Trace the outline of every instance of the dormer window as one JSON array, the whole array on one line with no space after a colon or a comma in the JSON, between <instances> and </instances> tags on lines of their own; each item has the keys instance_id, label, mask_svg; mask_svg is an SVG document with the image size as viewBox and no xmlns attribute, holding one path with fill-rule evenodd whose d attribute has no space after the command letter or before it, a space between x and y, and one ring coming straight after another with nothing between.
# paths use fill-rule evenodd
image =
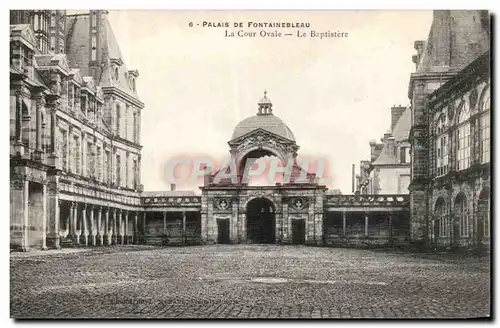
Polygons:
<instances>
[{"instance_id":1,"label":"dormer window","mask_svg":"<svg viewBox=\"0 0 500 328\"><path fill-rule=\"evenodd\" d=\"M118 81L119 77L119 71L118 67L115 67L114 74L115 81Z\"/></svg>"},{"instance_id":2,"label":"dormer window","mask_svg":"<svg viewBox=\"0 0 500 328\"><path fill-rule=\"evenodd\" d=\"M132 79L132 88L135 93L136 90L136 83L135 79Z\"/></svg>"}]
</instances>

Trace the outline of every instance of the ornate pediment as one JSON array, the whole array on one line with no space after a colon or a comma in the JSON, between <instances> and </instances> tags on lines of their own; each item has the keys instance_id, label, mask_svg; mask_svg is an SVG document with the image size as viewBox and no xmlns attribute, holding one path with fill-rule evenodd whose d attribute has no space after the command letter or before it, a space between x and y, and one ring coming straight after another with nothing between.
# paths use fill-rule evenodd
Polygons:
<instances>
[{"instance_id":1,"label":"ornate pediment","mask_svg":"<svg viewBox=\"0 0 500 328\"><path fill-rule=\"evenodd\" d=\"M290 140L283 138L263 129L257 129L245 135L231 141L229 144L231 148L231 152L234 154L239 154L244 153L249 150L253 148L259 149L266 148L275 150L282 154L292 153L294 158L299 147L296 144L296 143Z\"/></svg>"},{"instance_id":2,"label":"ornate pediment","mask_svg":"<svg viewBox=\"0 0 500 328\"><path fill-rule=\"evenodd\" d=\"M32 49L35 49L38 43L31 25L27 24L23 24L19 25L11 25L10 36L11 40L16 40L21 42L27 46Z\"/></svg>"}]
</instances>

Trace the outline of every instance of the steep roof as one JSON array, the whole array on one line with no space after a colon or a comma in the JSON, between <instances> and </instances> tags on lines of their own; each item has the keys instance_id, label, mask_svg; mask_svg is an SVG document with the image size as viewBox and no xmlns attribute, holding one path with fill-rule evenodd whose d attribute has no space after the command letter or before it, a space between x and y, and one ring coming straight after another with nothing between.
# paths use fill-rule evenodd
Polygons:
<instances>
[{"instance_id":1,"label":"steep roof","mask_svg":"<svg viewBox=\"0 0 500 328\"><path fill-rule=\"evenodd\" d=\"M137 94L133 89L128 78L128 71L123 59L121 51L111 25L108 20L107 14L102 14L101 22L98 32L99 33L97 54L102 57L97 59L100 63L102 70L94 76L97 84L102 87L116 87L135 98L137 98ZM89 46L91 42L90 29L90 14L67 15L67 37L66 42L68 46L67 56L71 67L78 67L82 76L91 76L92 74L89 66L91 50ZM112 63L117 63L118 74L115 74L114 68Z\"/></svg>"},{"instance_id":2,"label":"steep roof","mask_svg":"<svg viewBox=\"0 0 500 328\"><path fill-rule=\"evenodd\" d=\"M423 52L416 73L454 71L459 71L489 49L490 38L489 33L489 22L485 23L485 15L487 16L489 12L474 10L435 10L433 20L427 41L424 44Z\"/></svg>"},{"instance_id":3,"label":"steep roof","mask_svg":"<svg viewBox=\"0 0 500 328\"><path fill-rule=\"evenodd\" d=\"M398 164L397 160L393 153L390 153L387 143L385 143L383 148L379 156L379 157L371 164L375 166L377 165L381 165Z\"/></svg>"},{"instance_id":4,"label":"steep roof","mask_svg":"<svg viewBox=\"0 0 500 328\"><path fill-rule=\"evenodd\" d=\"M400 141L408 139L411 126L411 109L412 108L408 107L401 116L397 122L392 133L392 135L395 139L395 141Z\"/></svg>"}]
</instances>

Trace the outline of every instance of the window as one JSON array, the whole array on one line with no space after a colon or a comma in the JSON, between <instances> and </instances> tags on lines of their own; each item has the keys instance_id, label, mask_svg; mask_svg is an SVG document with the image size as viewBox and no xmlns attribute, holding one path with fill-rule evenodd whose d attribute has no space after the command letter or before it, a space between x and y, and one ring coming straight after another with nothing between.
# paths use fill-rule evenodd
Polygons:
<instances>
[{"instance_id":1,"label":"window","mask_svg":"<svg viewBox=\"0 0 500 328\"><path fill-rule=\"evenodd\" d=\"M116 106L116 119L115 117L116 123L116 133L119 137L120 133L120 125L121 117L120 106L118 103Z\"/></svg>"},{"instance_id":2,"label":"window","mask_svg":"<svg viewBox=\"0 0 500 328\"><path fill-rule=\"evenodd\" d=\"M467 200L464 194L459 194L456 199L455 204L455 212L459 220L459 232L461 237L468 237L469 235L469 218L467 210Z\"/></svg>"},{"instance_id":3,"label":"window","mask_svg":"<svg viewBox=\"0 0 500 328\"><path fill-rule=\"evenodd\" d=\"M127 152L126 156L125 165L125 187L128 187L129 185L129 155Z\"/></svg>"},{"instance_id":4,"label":"window","mask_svg":"<svg viewBox=\"0 0 500 328\"><path fill-rule=\"evenodd\" d=\"M470 113L467 107L463 103L459 111L458 127L457 132L457 162L458 170L462 170L467 169L470 165L470 124L468 120L470 116Z\"/></svg>"},{"instance_id":5,"label":"window","mask_svg":"<svg viewBox=\"0 0 500 328\"><path fill-rule=\"evenodd\" d=\"M50 27L55 27L56 25L56 13L54 12L51 13L50 23Z\"/></svg>"},{"instance_id":6,"label":"window","mask_svg":"<svg viewBox=\"0 0 500 328\"><path fill-rule=\"evenodd\" d=\"M449 169L448 160L448 145L449 141L448 136L446 132L447 124L447 116L443 113L439 118L437 122L436 129L436 176L441 176L447 174Z\"/></svg>"},{"instance_id":7,"label":"window","mask_svg":"<svg viewBox=\"0 0 500 328\"><path fill-rule=\"evenodd\" d=\"M449 219L446 213L446 205L443 199L439 198L436 203L435 208L435 218L436 222L435 226L437 230L435 233L438 236L443 237L447 237L449 232Z\"/></svg>"},{"instance_id":8,"label":"window","mask_svg":"<svg viewBox=\"0 0 500 328\"><path fill-rule=\"evenodd\" d=\"M406 163L406 148L408 147L401 147L400 150L400 163Z\"/></svg>"},{"instance_id":9,"label":"window","mask_svg":"<svg viewBox=\"0 0 500 328\"><path fill-rule=\"evenodd\" d=\"M132 88L135 93L136 90L136 83L135 79L132 79Z\"/></svg>"},{"instance_id":10,"label":"window","mask_svg":"<svg viewBox=\"0 0 500 328\"><path fill-rule=\"evenodd\" d=\"M102 158L102 154L101 147L96 147L96 160L95 158L96 164L96 179L99 181L101 181L102 177L102 162L101 164Z\"/></svg>"},{"instance_id":11,"label":"window","mask_svg":"<svg viewBox=\"0 0 500 328\"><path fill-rule=\"evenodd\" d=\"M105 153L104 163L103 168L103 180L107 183L111 182L110 181L110 173L109 175L110 170L111 156L110 152L106 150Z\"/></svg>"},{"instance_id":12,"label":"window","mask_svg":"<svg viewBox=\"0 0 500 328\"><path fill-rule=\"evenodd\" d=\"M480 138L480 156L482 164L490 162L490 101L489 86L485 90L483 98L480 105L480 111L483 112L479 118Z\"/></svg>"},{"instance_id":13,"label":"window","mask_svg":"<svg viewBox=\"0 0 500 328\"><path fill-rule=\"evenodd\" d=\"M137 131L137 113L134 112L133 115L133 142L138 142Z\"/></svg>"},{"instance_id":14,"label":"window","mask_svg":"<svg viewBox=\"0 0 500 328\"><path fill-rule=\"evenodd\" d=\"M88 142L87 144L86 163L86 173L88 177L89 177L93 176L94 172L94 162L92 148L92 143Z\"/></svg>"},{"instance_id":15,"label":"window","mask_svg":"<svg viewBox=\"0 0 500 328\"><path fill-rule=\"evenodd\" d=\"M118 67L115 67L114 74L115 81L118 81L119 77L119 71Z\"/></svg>"},{"instance_id":16,"label":"window","mask_svg":"<svg viewBox=\"0 0 500 328\"><path fill-rule=\"evenodd\" d=\"M121 161L120 155L117 154L116 157L116 164L115 166L116 170L116 174L115 181L117 186L120 186L121 184L121 180L120 173L121 175L120 167L121 169L121 164L120 159Z\"/></svg>"},{"instance_id":17,"label":"window","mask_svg":"<svg viewBox=\"0 0 500 328\"><path fill-rule=\"evenodd\" d=\"M74 138L74 152L73 150L74 158L74 163L73 172L76 174L80 174L81 152L80 141L78 137L76 135Z\"/></svg>"},{"instance_id":18,"label":"window","mask_svg":"<svg viewBox=\"0 0 500 328\"><path fill-rule=\"evenodd\" d=\"M134 159L133 162L133 188L136 189L137 189L138 185L138 173L137 159Z\"/></svg>"},{"instance_id":19,"label":"window","mask_svg":"<svg viewBox=\"0 0 500 328\"><path fill-rule=\"evenodd\" d=\"M61 162L62 167L64 170L68 170L67 155L68 148L67 145L68 139L68 135L67 131L61 130L60 129L61 137L61 141L62 139L60 150L61 151L60 155L62 159Z\"/></svg>"}]
</instances>

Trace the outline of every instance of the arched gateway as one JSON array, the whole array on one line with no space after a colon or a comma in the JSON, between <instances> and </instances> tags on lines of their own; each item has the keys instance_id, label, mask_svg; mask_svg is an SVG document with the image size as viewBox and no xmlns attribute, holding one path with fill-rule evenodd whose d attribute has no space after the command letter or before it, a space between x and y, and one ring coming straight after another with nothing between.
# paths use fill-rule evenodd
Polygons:
<instances>
[{"instance_id":1,"label":"arched gateway","mask_svg":"<svg viewBox=\"0 0 500 328\"><path fill-rule=\"evenodd\" d=\"M292 235L304 236L303 243L319 244L322 240L323 200L326 187L319 184L315 174L310 173L300 167L297 161L297 152L299 147L291 130L281 119L273 114L273 105L265 92L263 97L258 103L257 114L243 120L237 124L229 142L231 163L217 171L208 173L202 191L201 226L202 238L205 242L229 243L292 243ZM277 161L268 163L269 167L255 169L252 165L256 160L265 156L273 156ZM264 185L254 186L248 184L249 176L259 173L265 180ZM276 182L277 173L282 177L282 181ZM305 224L294 224L301 221Z\"/></svg>"}]
</instances>

